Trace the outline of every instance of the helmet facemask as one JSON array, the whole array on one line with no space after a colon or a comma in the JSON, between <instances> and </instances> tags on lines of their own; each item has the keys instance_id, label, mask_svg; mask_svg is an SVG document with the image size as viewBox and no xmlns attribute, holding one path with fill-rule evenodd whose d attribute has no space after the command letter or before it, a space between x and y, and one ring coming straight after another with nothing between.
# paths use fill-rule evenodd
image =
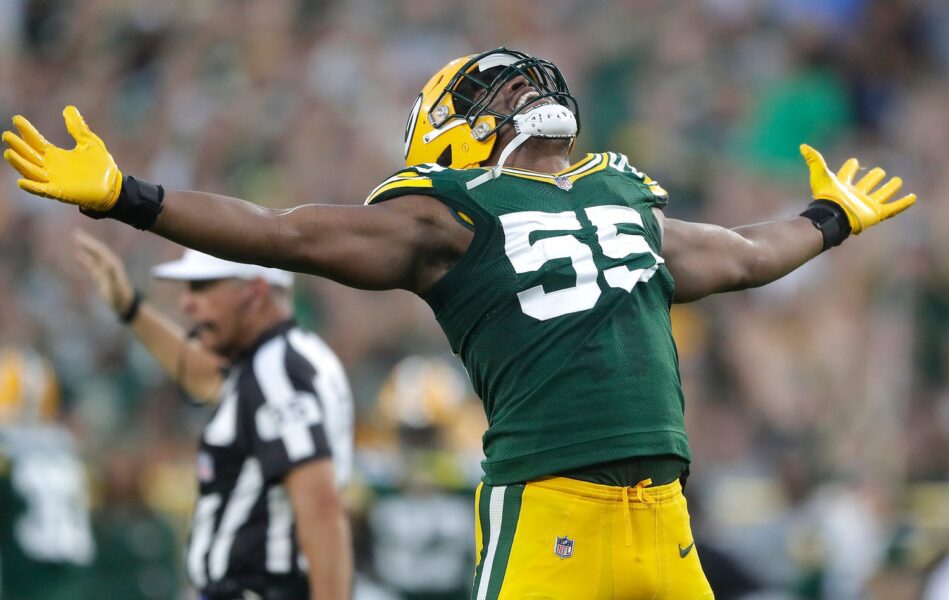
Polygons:
<instances>
[{"instance_id":1,"label":"helmet facemask","mask_svg":"<svg viewBox=\"0 0 949 600\"><path fill-rule=\"evenodd\" d=\"M498 129L510 123L517 134L514 141L506 146L498 163L528 137L568 138L572 141L579 130L576 100L571 96L559 68L547 61L531 57L522 52L499 48L481 54L468 56L451 61L432 77L421 91L408 118L404 140L404 155L408 166L429 163L460 169L481 166L495 150ZM516 109L490 107L508 83L518 77L523 77L526 85L536 94Z\"/></svg>"},{"instance_id":2,"label":"helmet facemask","mask_svg":"<svg viewBox=\"0 0 949 600\"><path fill-rule=\"evenodd\" d=\"M438 129L451 118L462 118L467 122L476 140L484 140L495 134L505 124L513 122L516 117L542 105L546 99L569 110L577 120L576 130L579 131L578 107L576 101L570 93L560 69L548 61L529 56L521 52L499 48L473 57L459 69L433 104L436 108L429 116L433 126ZM520 75L539 95L507 115L489 108L506 83ZM494 117L493 128L489 123L485 116ZM452 103L443 102L445 95L450 95ZM558 135L549 137L572 137L575 133L570 136ZM454 107L454 113L448 110L449 105Z\"/></svg>"}]
</instances>

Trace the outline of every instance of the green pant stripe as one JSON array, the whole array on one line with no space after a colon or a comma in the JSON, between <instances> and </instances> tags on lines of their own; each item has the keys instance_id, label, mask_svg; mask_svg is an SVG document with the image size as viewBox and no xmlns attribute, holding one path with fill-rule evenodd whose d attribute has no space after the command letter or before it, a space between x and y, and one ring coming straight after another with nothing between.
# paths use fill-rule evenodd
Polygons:
<instances>
[{"instance_id":1,"label":"green pant stripe","mask_svg":"<svg viewBox=\"0 0 949 600\"><path fill-rule=\"evenodd\" d=\"M481 540L482 546L476 569L471 596L473 600L477 598L482 574L488 549L491 532L490 525L489 512L491 492L493 487L482 483L477 510L479 522L481 526Z\"/></svg>"},{"instance_id":2,"label":"green pant stripe","mask_svg":"<svg viewBox=\"0 0 949 600\"><path fill-rule=\"evenodd\" d=\"M487 598L494 599L499 596L503 582L514 539L521 508L524 484L509 486L505 489L500 534L498 538L496 551L488 585Z\"/></svg>"},{"instance_id":3,"label":"green pant stripe","mask_svg":"<svg viewBox=\"0 0 949 600\"><path fill-rule=\"evenodd\" d=\"M475 577L471 596L472 600L492 600L497 598L503 582L520 511L524 485L494 487L483 485L478 509L482 530L482 551Z\"/></svg>"}]
</instances>

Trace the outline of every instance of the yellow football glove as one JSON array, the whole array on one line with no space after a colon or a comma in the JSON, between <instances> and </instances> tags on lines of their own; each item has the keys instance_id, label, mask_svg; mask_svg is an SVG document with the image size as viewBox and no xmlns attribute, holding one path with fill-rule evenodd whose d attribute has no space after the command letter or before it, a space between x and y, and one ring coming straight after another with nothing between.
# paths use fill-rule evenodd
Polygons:
<instances>
[{"instance_id":1,"label":"yellow football glove","mask_svg":"<svg viewBox=\"0 0 949 600\"><path fill-rule=\"evenodd\" d=\"M823 157L818 151L806 144L801 144L800 150L810 170L810 182L814 200L825 200L838 205L843 209L848 219L853 234L858 234L864 230L909 208L916 200L916 194L909 194L895 201L888 202L903 184L899 177L892 177L886 184L871 192L885 177L885 171L880 168L873 168L854 185L853 178L859 168L859 161L855 158L848 159L836 175L829 170Z\"/></svg>"},{"instance_id":2,"label":"yellow football glove","mask_svg":"<svg viewBox=\"0 0 949 600\"><path fill-rule=\"evenodd\" d=\"M43 137L28 120L19 115L13 117L13 123L20 135L7 130L2 133L2 140L9 148L4 151L3 158L13 166L22 176L17 185L25 191L79 206L91 211L104 212L112 208L119 197L122 186L122 174L100 138L90 130L75 106L67 106L63 112L67 129L76 141L75 149L67 150L54 146Z\"/></svg>"}]
</instances>

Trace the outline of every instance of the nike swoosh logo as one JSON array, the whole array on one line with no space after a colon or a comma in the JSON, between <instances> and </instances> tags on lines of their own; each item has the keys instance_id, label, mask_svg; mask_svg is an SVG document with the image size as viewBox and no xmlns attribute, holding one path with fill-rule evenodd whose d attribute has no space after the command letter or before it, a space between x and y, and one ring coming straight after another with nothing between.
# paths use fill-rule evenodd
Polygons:
<instances>
[{"instance_id":1,"label":"nike swoosh logo","mask_svg":"<svg viewBox=\"0 0 949 600\"><path fill-rule=\"evenodd\" d=\"M694 546L694 541L684 548L680 545L678 546L679 552L681 558L685 558L691 551Z\"/></svg>"}]
</instances>

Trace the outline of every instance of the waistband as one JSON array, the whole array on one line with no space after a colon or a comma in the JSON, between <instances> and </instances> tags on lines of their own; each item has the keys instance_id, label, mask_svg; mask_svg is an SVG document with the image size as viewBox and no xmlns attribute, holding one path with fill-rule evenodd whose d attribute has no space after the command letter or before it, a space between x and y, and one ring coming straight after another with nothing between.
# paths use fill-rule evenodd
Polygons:
<instances>
[{"instance_id":1,"label":"waistband","mask_svg":"<svg viewBox=\"0 0 949 600\"><path fill-rule=\"evenodd\" d=\"M650 480L639 481L636 485L622 487L593 483L565 477L548 477L526 482L528 486L538 487L595 500L623 502L641 502L648 503L669 501L682 493L682 487L678 479L664 485L652 486ZM633 490L640 490L639 494Z\"/></svg>"},{"instance_id":2,"label":"waistband","mask_svg":"<svg viewBox=\"0 0 949 600\"><path fill-rule=\"evenodd\" d=\"M567 477L597 484L622 487L627 486L635 486L641 481L650 479L657 485L663 485L679 479L684 486L689 470L689 462L680 456L668 455L666 456L649 456L628 458L591 465L555 474L556 476Z\"/></svg>"}]
</instances>

